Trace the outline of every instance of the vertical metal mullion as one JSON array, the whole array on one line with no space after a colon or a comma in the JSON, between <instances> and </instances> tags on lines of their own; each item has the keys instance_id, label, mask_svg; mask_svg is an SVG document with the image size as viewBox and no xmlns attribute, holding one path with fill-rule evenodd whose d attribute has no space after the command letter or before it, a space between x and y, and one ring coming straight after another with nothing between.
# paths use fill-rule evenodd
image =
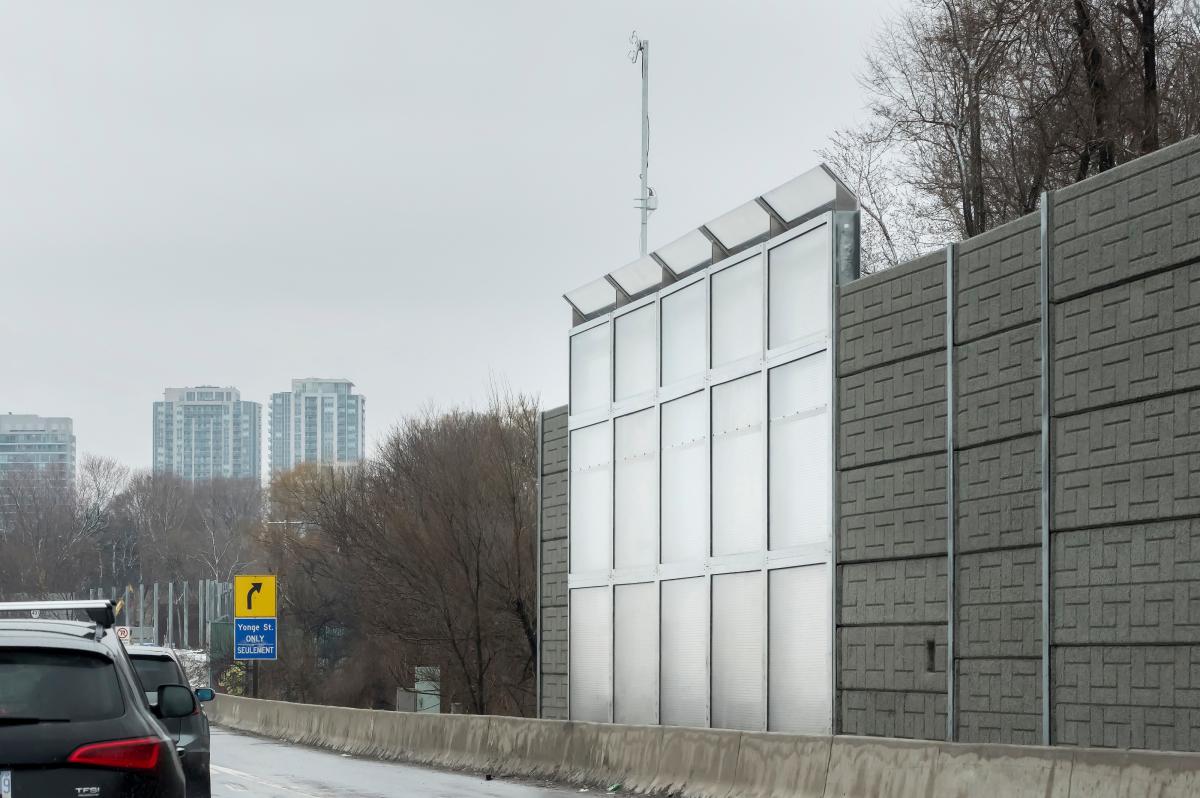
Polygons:
<instances>
[{"instance_id":1,"label":"vertical metal mullion","mask_svg":"<svg viewBox=\"0 0 1200 798\"><path fill-rule=\"evenodd\" d=\"M712 667L713 657L712 650L714 642L713 627L713 611L712 572L706 568L705 577L707 601L707 634L706 657L707 687L705 728L712 728L712 709L713 683Z\"/></svg>"},{"instance_id":2,"label":"vertical metal mullion","mask_svg":"<svg viewBox=\"0 0 1200 798\"><path fill-rule=\"evenodd\" d=\"M761 473L763 478L762 495L762 516L763 520L761 546L764 562L762 570L762 601L761 702L762 732L768 729L769 699L769 563L766 556L770 549L771 532L770 517L770 383L767 358L770 342L770 272L769 251L765 243L759 246L760 265L762 272L762 334L760 368L761 414L762 446Z\"/></svg>"},{"instance_id":3,"label":"vertical metal mullion","mask_svg":"<svg viewBox=\"0 0 1200 798\"><path fill-rule=\"evenodd\" d=\"M571 660L572 602L572 590L570 584L570 576L572 569L572 550L571 513L573 502L573 494L571 460L572 431L570 421L573 405L571 390L573 375L573 336L568 335L567 345L568 353L568 413L566 421L566 475L567 511L566 544L567 583L565 593L566 598L565 611L566 612L564 637L567 647L565 666L566 672L566 716L568 720L573 718L571 679L572 675Z\"/></svg>"},{"instance_id":4,"label":"vertical metal mullion","mask_svg":"<svg viewBox=\"0 0 1200 798\"><path fill-rule=\"evenodd\" d=\"M1052 366L1051 362L1052 318L1051 291L1053 192L1042 193L1040 213L1040 271L1039 290L1040 312L1041 424L1040 453L1041 475L1041 611L1042 707L1042 744L1052 745L1051 710L1051 644L1052 624L1051 601L1051 541L1052 495L1051 473L1052 467Z\"/></svg>"},{"instance_id":5,"label":"vertical metal mullion","mask_svg":"<svg viewBox=\"0 0 1200 798\"><path fill-rule=\"evenodd\" d=\"M955 547L956 525L955 474L956 465L955 446L955 311L956 295L954 277L957 247L952 243L946 247L945 297L946 401L946 478L947 523L946 540L947 562L947 644L946 663L947 695L946 740L951 741L956 740L956 668L955 645L956 601L956 566Z\"/></svg>"},{"instance_id":6,"label":"vertical metal mullion","mask_svg":"<svg viewBox=\"0 0 1200 798\"><path fill-rule=\"evenodd\" d=\"M616 419L614 415L614 409L616 398L616 327L618 319L612 315L607 325L608 331L610 361L609 366L610 378L608 410L609 476L609 522L607 527L609 560L607 573L608 591L608 605L610 621L609 636L609 678L608 719L610 723L614 722L615 714L615 653L616 631L614 574L615 564L615 480L617 463L616 454Z\"/></svg>"},{"instance_id":7,"label":"vertical metal mullion","mask_svg":"<svg viewBox=\"0 0 1200 798\"><path fill-rule=\"evenodd\" d=\"M839 287L837 277L837 233L832 213L829 222L829 264L828 276L831 308L828 338L825 352L830 380L830 391L828 399L829 431L830 435L828 472L831 476L830 489L830 527L828 531L828 552L829 606L827 656L830 685L829 727L831 735L838 732L837 716L839 703L838 688L837 625L839 605L837 570L837 534L840 512L839 499L838 444L839 438L838 367Z\"/></svg>"},{"instance_id":8,"label":"vertical metal mullion","mask_svg":"<svg viewBox=\"0 0 1200 798\"><path fill-rule=\"evenodd\" d=\"M656 542L656 553L653 572L656 601L655 611L656 627L655 645L656 649L656 686L654 723L661 724L662 647L661 634L662 625L661 600L662 528L662 476L663 462L662 425L662 397L663 337L662 296L661 292L656 292L653 305L655 314L655 380L653 402L655 417L655 444L657 453L655 526Z\"/></svg>"},{"instance_id":9,"label":"vertical metal mullion","mask_svg":"<svg viewBox=\"0 0 1200 798\"><path fill-rule=\"evenodd\" d=\"M663 673L662 618L662 573L663 551L662 535L663 519L662 505L664 456L662 414L663 405L661 392L662 376L662 346L663 339L662 330L663 318L661 313L662 297L660 293L655 300L657 319L656 327L657 373L655 390L656 440L658 455L656 479L658 500L656 509L658 546L654 574L654 580L657 604L656 650L657 656L656 723L662 725L662 677Z\"/></svg>"},{"instance_id":10,"label":"vertical metal mullion","mask_svg":"<svg viewBox=\"0 0 1200 798\"><path fill-rule=\"evenodd\" d=\"M536 572L536 591L535 604L537 636L537 655L535 663L535 717L542 718L542 681L543 675L542 668L544 637L544 622L542 601L543 579L542 567L543 527L543 481L544 413L539 410L536 420L536 452L535 457L536 479L536 548L535 552Z\"/></svg>"},{"instance_id":11,"label":"vertical metal mullion","mask_svg":"<svg viewBox=\"0 0 1200 798\"><path fill-rule=\"evenodd\" d=\"M705 418L705 439L708 486L708 500L706 504L705 528L707 532L707 543L703 565L707 601L706 636L705 656L706 667L705 728L712 728L712 664L713 628L711 559L714 551L713 508L714 487L713 472L713 448L712 393L713 342L714 338L712 276L711 270L706 270L704 279L705 291L706 376L704 382Z\"/></svg>"},{"instance_id":12,"label":"vertical metal mullion","mask_svg":"<svg viewBox=\"0 0 1200 798\"><path fill-rule=\"evenodd\" d=\"M762 576L762 584L761 589L763 605L762 617L762 718L761 731L767 731L769 727L769 689L770 645L770 596L769 592L770 578L770 568L764 557L764 565L761 572Z\"/></svg>"},{"instance_id":13,"label":"vertical metal mullion","mask_svg":"<svg viewBox=\"0 0 1200 798\"><path fill-rule=\"evenodd\" d=\"M609 654L610 682L609 707L608 719L610 723L615 722L615 649L616 627L615 602L615 587L610 570L610 577L608 587L608 598L610 621L610 647Z\"/></svg>"}]
</instances>

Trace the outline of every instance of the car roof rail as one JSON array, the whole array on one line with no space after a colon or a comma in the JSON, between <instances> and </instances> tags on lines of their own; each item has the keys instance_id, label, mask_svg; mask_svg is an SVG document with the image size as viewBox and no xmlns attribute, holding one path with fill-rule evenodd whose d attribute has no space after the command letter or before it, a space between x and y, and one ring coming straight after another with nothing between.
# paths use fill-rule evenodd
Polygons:
<instances>
[{"instance_id":1,"label":"car roof rail","mask_svg":"<svg viewBox=\"0 0 1200 798\"><path fill-rule=\"evenodd\" d=\"M115 624L115 610L113 602L109 600L57 600L47 601L0 602L0 613L17 612L29 612L82 611L102 630L111 629Z\"/></svg>"}]
</instances>

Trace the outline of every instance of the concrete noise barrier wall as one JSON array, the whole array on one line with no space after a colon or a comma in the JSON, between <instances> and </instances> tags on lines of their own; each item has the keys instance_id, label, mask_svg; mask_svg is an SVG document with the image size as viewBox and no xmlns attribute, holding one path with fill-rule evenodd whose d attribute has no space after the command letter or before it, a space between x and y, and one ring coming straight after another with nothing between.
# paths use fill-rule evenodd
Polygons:
<instances>
[{"instance_id":1,"label":"concrete noise barrier wall","mask_svg":"<svg viewBox=\"0 0 1200 798\"><path fill-rule=\"evenodd\" d=\"M619 783L624 790L644 794L713 798L961 798L976 796L1015 798L1180 798L1200 795L1200 755L1095 749L946 743L849 736L810 737L785 734L588 723L508 717L408 713L286 703L219 695L208 711L213 722L227 728L350 754L510 776L532 777L607 787Z\"/></svg>"}]
</instances>

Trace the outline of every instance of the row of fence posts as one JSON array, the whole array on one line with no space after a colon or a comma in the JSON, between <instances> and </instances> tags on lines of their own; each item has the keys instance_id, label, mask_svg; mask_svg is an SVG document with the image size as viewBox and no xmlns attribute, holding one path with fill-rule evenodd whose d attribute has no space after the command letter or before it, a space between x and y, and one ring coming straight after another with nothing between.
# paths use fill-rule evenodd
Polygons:
<instances>
[{"instance_id":1,"label":"row of fence posts","mask_svg":"<svg viewBox=\"0 0 1200 798\"><path fill-rule=\"evenodd\" d=\"M170 581L163 586L158 582L121 587L94 588L89 590L89 599L108 599L121 603L117 618L118 625L137 628L136 638L130 642L181 648L212 649L212 622L229 619L232 614L233 585L229 582L203 579L195 583ZM162 598L166 598L165 613L160 612L163 608Z\"/></svg>"}]
</instances>

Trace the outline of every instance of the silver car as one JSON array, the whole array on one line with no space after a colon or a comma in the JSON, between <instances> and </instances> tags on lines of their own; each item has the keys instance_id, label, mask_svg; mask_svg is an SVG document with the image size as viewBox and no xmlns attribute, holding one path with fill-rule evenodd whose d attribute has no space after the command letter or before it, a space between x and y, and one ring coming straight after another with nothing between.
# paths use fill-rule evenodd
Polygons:
<instances>
[{"instance_id":1,"label":"silver car","mask_svg":"<svg viewBox=\"0 0 1200 798\"><path fill-rule=\"evenodd\" d=\"M189 798L208 798L210 794L210 740L208 720L201 707L201 702L211 701L215 695L210 688L194 689L197 710L187 717L164 719L162 723L170 735L175 739L187 781L187 794ZM165 647L130 645L127 650L151 708L157 699L158 686L165 684L189 684L186 674L173 650Z\"/></svg>"}]
</instances>

